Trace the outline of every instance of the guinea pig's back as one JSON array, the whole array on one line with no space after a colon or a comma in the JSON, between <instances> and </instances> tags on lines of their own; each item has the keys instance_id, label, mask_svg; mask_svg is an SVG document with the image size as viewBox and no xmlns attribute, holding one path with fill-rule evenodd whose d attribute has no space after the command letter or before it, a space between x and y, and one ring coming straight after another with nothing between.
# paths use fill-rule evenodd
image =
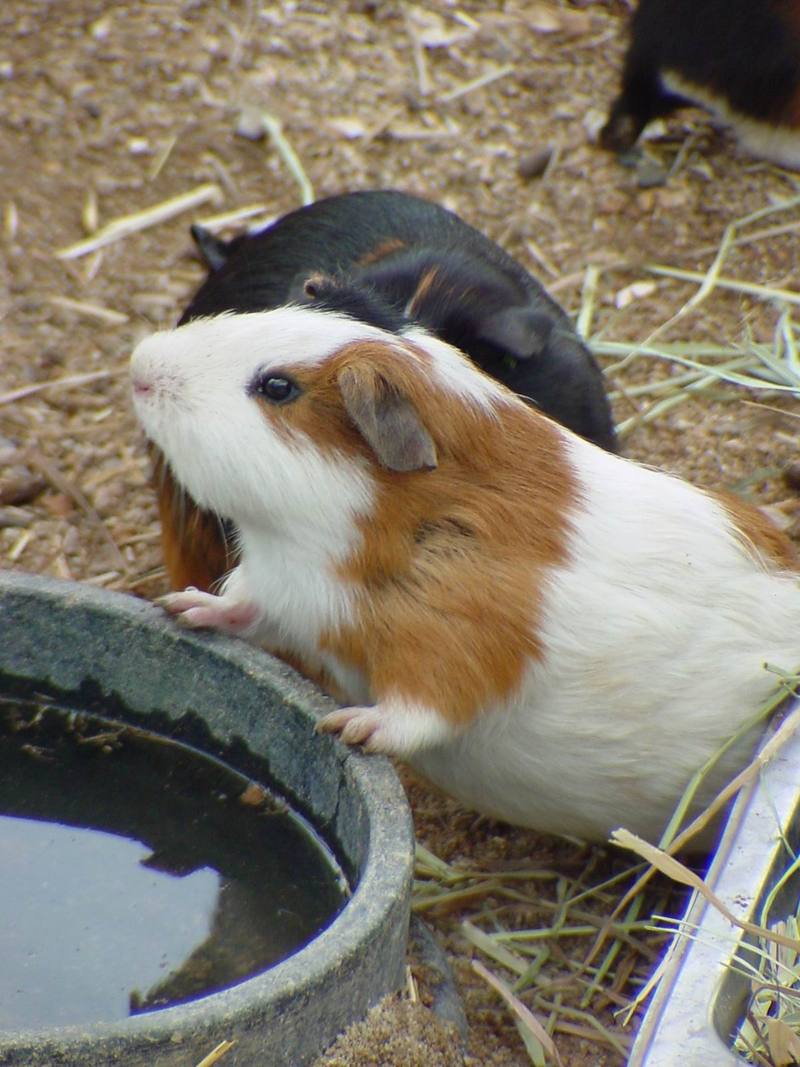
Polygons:
<instances>
[{"instance_id":1,"label":"guinea pig's back","mask_svg":"<svg viewBox=\"0 0 800 1067\"><path fill-rule=\"evenodd\" d=\"M337 275L371 264L398 251L425 244L446 246L468 237L484 249L497 247L451 212L425 199L392 190L358 191L325 198L286 214L261 231L243 234L217 250L221 261L197 292L180 319L179 325L194 318L230 310L241 312L268 310L286 303L300 275L318 272Z\"/></svg>"},{"instance_id":2,"label":"guinea pig's back","mask_svg":"<svg viewBox=\"0 0 800 1067\"><path fill-rule=\"evenodd\" d=\"M795 167L800 161L800 144L789 133L800 130L800 2L794 0L643 0L631 19L631 38L624 65L621 91L600 138L607 147L620 150L630 147L647 121L682 105L696 102L735 128L742 144L754 153Z\"/></svg>"},{"instance_id":3,"label":"guinea pig's back","mask_svg":"<svg viewBox=\"0 0 800 1067\"><path fill-rule=\"evenodd\" d=\"M536 637L543 656L530 662L521 684L511 697L477 718L449 751L434 749L416 755L413 763L443 789L500 818L548 831L601 840L622 820L633 831L655 841L697 766L736 732L775 689L776 677L763 668L765 661L789 670L796 664L800 626L800 594L791 546L782 537L772 538L759 513L747 506L731 505L680 480L605 453L561 430L566 459L576 479L563 560L552 566L543 587ZM697 810L741 767L759 736L756 727L706 779Z\"/></svg>"},{"instance_id":4,"label":"guinea pig's back","mask_svg":"<svg viewBox=\"0 0 800 1067\"><path fill-rule=\"evenodd\" d=\"M306 273L345 275L366 270L395 255L423 248L446 254L453 250L487 262L510 278L525 293L544 294L541 285L502 248L451 211L425 199L394 190L370 190L331 196L289 213L259 232L243 234L224 245L214 240L215 266L180 318L179 325L194 318L230 310L242 312L266 310L286 304L299 277ZM553 315L564 314L555 302L542 295Z\"/></svg>"},{"instance_id":5,"label":"guinea pig's back","mask_svg":"<svg viewBox=\"0 0 800 1067\"><path fill-rule=\"evenodd\" d=\"M749 0L672 0L671 6L676 9L671 33L666 25L655 30L662 36L662 76L667 86L703 103L704 93L724 101L731 113L775 125L800 125L800 110L797 96L800 85L800 4L795 0L761 0L756 6Z\"/></svg>"}]
</instances>

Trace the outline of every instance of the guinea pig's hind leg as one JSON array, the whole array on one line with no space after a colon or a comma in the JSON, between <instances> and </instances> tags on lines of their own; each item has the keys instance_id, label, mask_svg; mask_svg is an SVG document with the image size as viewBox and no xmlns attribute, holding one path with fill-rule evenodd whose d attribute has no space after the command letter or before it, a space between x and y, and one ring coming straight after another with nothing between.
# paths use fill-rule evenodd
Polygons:
<instances>
[{"instance_id":1,"label":"guinea pig's hind leg","mask_svg":"<svg viewBox=\"0 0 800 1067\"><path fill-rule=\"evenodd\" d=\"M317 724L317 731L339 734L343 741L351 745L361 744L365 751L405 757L421 749L428 748L452 740L456 730L442 715L431 709L396 698L389 698L371 706L358 706L346 707L323 717Z\"/></svg>"},{"instance_id":2,"label":"guinea pig's hind leg","mask_svg":"<svg viewBox=\"0 0 800 1067\"><path fill-rule=\"evenodd\" d=\"M180 592L168 594L155 601L176 617L180 624L190 628L211 628L231 635L242 635L251 629L261 616L261 611L255 603L235 600L224 595L219 596L190 587Z\"/></svg>"}]
</instances>

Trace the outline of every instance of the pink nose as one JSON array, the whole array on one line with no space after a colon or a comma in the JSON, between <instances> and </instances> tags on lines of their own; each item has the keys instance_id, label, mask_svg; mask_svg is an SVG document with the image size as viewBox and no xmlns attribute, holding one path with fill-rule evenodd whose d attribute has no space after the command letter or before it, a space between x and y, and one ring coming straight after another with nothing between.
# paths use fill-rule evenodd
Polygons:
<instances>
[{"instance_id":1,"label":"pink nose","mask_svg":"<svg viewBox=\"0 0 800 1067\"><path fill-rule=\"evenodd\" d=\"M132 382L133 393L141 397L147 395L153 392L153 384L145 379L139 378L134 378Z\"/></svg>"}]
</instances>

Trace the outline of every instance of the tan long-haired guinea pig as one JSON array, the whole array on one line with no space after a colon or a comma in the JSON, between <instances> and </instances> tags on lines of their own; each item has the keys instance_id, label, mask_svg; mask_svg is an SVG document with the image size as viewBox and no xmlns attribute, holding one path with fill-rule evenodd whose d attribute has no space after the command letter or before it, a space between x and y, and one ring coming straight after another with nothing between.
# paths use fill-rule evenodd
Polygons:
<instances>
[{"instance_id":1,"label":"tan long-haired guinea pig","mask_svg":"<svg viewBox=\"0 0 800 1067\"><path fill-rule=\"evenodd\" d=\"M758 512L604 451L562 428L479 371L454 349L419 330L400 338L333 312L291 307L202 319L143 340L131 360L135 406L146 432L165 454L176 479L201 506L233 518L242 554L218 596L189 589L163 599L184 624L238 633L301 664L349 705L321 722L349 742L406 758L441 788L478 810L536 829L597 840L621 824L652 839L659 834L693 772L750 716L775 686L763 663L792 668L800 651L800 594L791 545ZM755 732L724 758L697 800L702 805L752 752Z\"/></svg>"}]
</instances>

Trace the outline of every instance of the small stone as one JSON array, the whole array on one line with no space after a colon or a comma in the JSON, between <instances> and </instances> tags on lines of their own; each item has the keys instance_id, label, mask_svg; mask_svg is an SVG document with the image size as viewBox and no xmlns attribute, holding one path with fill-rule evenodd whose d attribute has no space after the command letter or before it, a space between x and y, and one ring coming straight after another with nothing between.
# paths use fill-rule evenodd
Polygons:
<instances>
[{"instance_id":1,"label":"small stone","mask_svg":"<svg viewBox=\"0 0 800 1067\"><path fill-rule=\"evenodd\" d=\"M327 125L337 134L347 140L355 140L365 136L367 132L367 128L363 121L356 116L339 116L328 120Z\"/></svg>"},{"instance_id":2,"label":"small stone","mask_svg":"<svg viewBox=\"0 0 800 1067\"><path fill-rule=\"evenodd\" d=\"M65 518L73 514L75 507L74 503L70 497L62 493L48 493L42 497L41 502L47 511L56 518Z\"/></svg>"},{"instance_id":3,"label":"small stone","mask_svg":"<svg viewBox=\"0 0 800 1067\"><path fill-rule=\"evenodd\" d=\"M132 137L128 139L127 146L129 153L136 155L141 155L149 153L151 151L149 141L143 137Z\"/></svg>"},{"instance_id":4,"label":"small stone","mask_svg":"<svg viewBox=\"0 0 800 1067\"><path fill-rule=\"evenodd\" d=\"M668 176L668 171L660 161L644 153L636 166L636 176L638 188L647 189L662 186L666 183Z\"/></svg>"},{"instance_id":5,"label":"small stone","mask_svg":"<svg viewBox=\"0 0 800 1067\"><path fill-rule=\"evenodd\" d=\"M639 146L634 145L629 148L624 149L618 153L617 158L620 165L626 168L633 169L638 167L643 157L643 151Z\"/></svg>"},{"instance_id":6,"label":"small stone","mask_svg":"<svg viewBox=\"0 0 800 1067\"><path fill-rule=\"evenodd\" d=\"M545 146L545 147L521 157L519 161L517 169L520 177L526 180L541 176L545 171L553 155L553 150L551 146Z\"/></svg>"},{"instance_id":7,"label":"small stone","mask_svg":"<svg viewBox=\"0 0 800 1067\"><path fill-rule=\"evenodd\" d=\"M606 112L596 107L590 107L584 113L582 119L582 124L588 140L590 144L598 144L600 132L606 121Z\"/></svg>"},{"instance_id":8,"label":"small stone","mask_svg":"<svg viewBox=\"0 0 800 1067\"><path fill-rule=\"evenodd\" d=\"M259 109L253 106L245 106L241 111L237 120L235 131L237 135L253 141L258 141L264 138L266 133L261 113Z\"/></svg>"},{"instance_id":9,"label":"small stone","mask_svg":"<svg viewBox=\"0 0 800 1067\"><path fill-rule=\"evenodd\" d=\"M0 505L21 505L29 503L41 494L47 487L46 480L39 476L30 475L26 472L20 476L0 483Z\"/></svg>"},{"instance_id":10,"label":"small stone","mask_svg":"<svg viewBox=\"0 0 800 1067\"><path fill-rule=\"evenodd\" d=\"M107 14L100 17L90 24L89 31L92 37L96 40L105 40L109 36L112 26L112 18L111 14Z\"/></svg>"},{"instance_id":11,"label":"small stone","mask_svg":"<svg viewBox=\"0 0 800 1067\"><path fill-rule=\"evenodd\" d=\"M646 280L632 283L620 290L615 294L614 301L615 306L618 310L622 310L636 300L648 297L656 291L656 283L650 280Z\"/></svg>"}]
</instances>

